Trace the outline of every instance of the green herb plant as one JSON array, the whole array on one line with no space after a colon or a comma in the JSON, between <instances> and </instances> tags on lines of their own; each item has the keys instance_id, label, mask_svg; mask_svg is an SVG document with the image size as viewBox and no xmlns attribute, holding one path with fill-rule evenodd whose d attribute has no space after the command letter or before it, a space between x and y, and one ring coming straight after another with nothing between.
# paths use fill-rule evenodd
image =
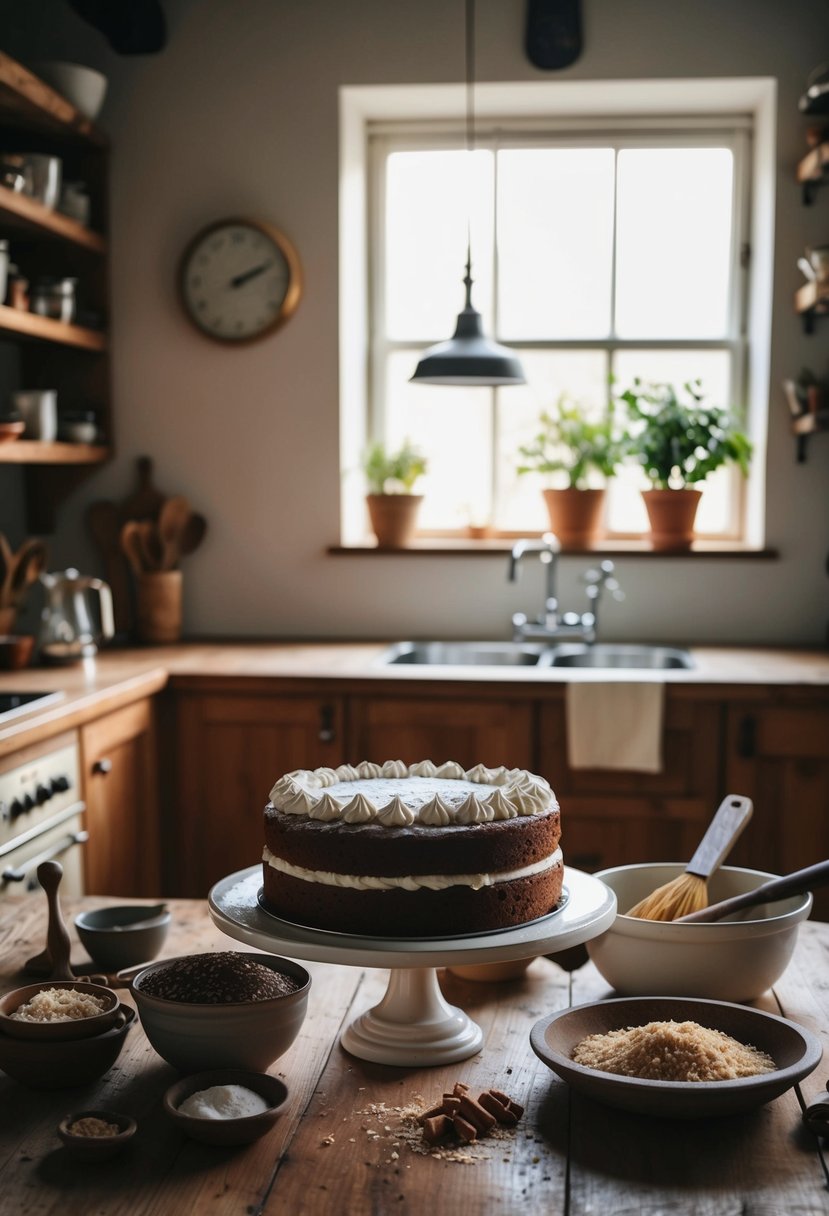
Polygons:
<instances>
[{"instance_id":1,"label":"green herb plant","mask_svg":"<svg viewBox=\"0 0 829 1216\"><path fill-rule=\"evenodd\" d=\"M590 474L596 472L606 479L612 477L626 452L626 437L618 433L612 412L597 419L591 418L582 405L569 399L567 394L561 394L552 410L542 411L539 417L540 429L530 444L519 447L519 453L525 460L516 468L519 474L533 473L550 474L562 472L566 475L569 489L587 489Z\"/></svg>"},{"instance_id":2,"label":"green herb plant","mask_svg":"<svg viewBox=\"0 0 829 1216\"><path fill-rule=\"evenodd\" d=\"M734 415L724 408L705 404L701 381L697 379L683 384L683 397L670 383L646 382L636 378L631 386L617 396L625 404L630 422L628 450L641 464L654 489L684 488L703 481L723 465L735 464L746 476L752 453L752 444L746 435L739 430Z\"/></svg>"},{"instance_id":3,"label":"green herb plant","mask_svg":"<svg viewBox=\"0 0 829 1216\"><path fill-rule=\"evenodd\" d=\"M363 460L363 469L366 479L369 493L377 495L390 494L411 494L417 481L427 470L427 459L406 439L397 451L388 452L383 444L378 441L369 446Z\"/></svg>"}]
</instances>

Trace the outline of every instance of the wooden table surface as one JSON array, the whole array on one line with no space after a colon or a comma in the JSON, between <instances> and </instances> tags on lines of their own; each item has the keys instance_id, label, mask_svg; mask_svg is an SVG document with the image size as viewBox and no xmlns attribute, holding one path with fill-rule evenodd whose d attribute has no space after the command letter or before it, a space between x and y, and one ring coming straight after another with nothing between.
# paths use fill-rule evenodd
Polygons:
<instances>
[{"instance_id":1,"label":"wooden table surface","mask_svg":"<svg viewBox=\"0 0 829 1216\"><path fill-rule=\"evenodd\" d=\"M202 1213L226 1216L411 1213L418 1216L530 1213L581 1216L659 1216L673 1212L698 1216L806 1216L829 1213L828 1149L802 1124L802 1106L828 1085L829 1065L829 923L803 924L796 955L778 987L757 1004L798 1021L821 1037L827 1051L821 1066L796 1089L751 1114L706 1121L664 1122L611 1110L575 1094L534 1056L527 1037L535 1021L558 1008L612 995L590 963L570 973L546 958L535 959L522 980L486 985L440 973L447 999L467 1010L485 1029L484 1048L475 1058L445 1068L403 1069L367 1064L348 1055L339 1045L339 1031L357 1014L379 1001L385 990L388 972L326 964L306 964L313 977L308 1016L294 1045L271 1069L289 1086L289 1103L273 1131L253 1146L237 1149L210 1148L185 1139L165 1122L160 1099L177 1074L156 1055L136 1023L114 1068L101 1081L76 1090L30 1091L0 1074L0 1209L16 1216L167 1216ZM458 1079L475 1089L501 1088L526 1107L525 1117L506 1138L482 1141L469 1162L417 1153L400 1134L401 1110L421 1101L432 1105ZM128 1113L138 1120L138 1134L124 1152L108 1162L77 1164L60 1145L55 1128L63 1115L94 1106ZM23 982L20 966L45 945L46 900L33 896L0 903L0 993ZM173 922L163 955L240 948L213 927L203 901L171 901ZM77 910L118 901L88 898L78 903L63 901L67 923ZM73 933L73 964L88 962Z\"/></svg>"}]
</instances>

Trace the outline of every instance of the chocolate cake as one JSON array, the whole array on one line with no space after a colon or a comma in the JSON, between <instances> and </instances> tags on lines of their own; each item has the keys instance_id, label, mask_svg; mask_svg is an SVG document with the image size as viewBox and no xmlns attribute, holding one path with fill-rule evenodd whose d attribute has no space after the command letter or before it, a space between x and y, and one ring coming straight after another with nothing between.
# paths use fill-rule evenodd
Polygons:
<instances>
[{"instance_id":1,"label":"chocolate cake","mask_svg":"<svg viewBox=\"0 0 829 1216\"><path fill-rule=\"evenodd\" d=\"M523 770L478 766L468 771L451 761L436 767L430 760L409 766L399 761L294 771L277 780L264 813L263 898L269 910L295 923L342 932L389 937L456 936L517 926L553 911L561 895L563 875L559 806L546 780Z\"/></svg>"}]
</instances>

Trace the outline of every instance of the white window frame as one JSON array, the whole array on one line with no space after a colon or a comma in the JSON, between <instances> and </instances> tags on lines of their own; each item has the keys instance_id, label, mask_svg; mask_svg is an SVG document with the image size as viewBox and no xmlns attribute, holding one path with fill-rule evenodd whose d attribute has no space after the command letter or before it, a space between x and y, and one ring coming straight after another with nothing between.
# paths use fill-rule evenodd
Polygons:
<instances>
[{"instance_id":1,"label":"white window frame","mask_svg":"<svg viewBox=\"0 0 829 1216\"><path fill-rule=\"evenodd\" d=\"M476 90L480 147L503 131L550 146L575 140L605 146L621 139L629 147L638 140L650 147L663 132L666 144L702 144L729 129L735 154L734 229L753 251L750 293L744 302L738 298L746 283L745 274L732 274L728 335L725 340L643 342L624 340L511 342L511 346L536 348L727 347L732 351L733 401L746 401L747 425L756 449L746 493L742 538L749 547L761 547L764 540L764 477L769 368L774 177L774 80L747 78L735 80L479 85ZM380 360L384 349L418 347L423 343L369 343L370 304L382 306L382 267L370 258L370 228L382 211L382 173L372 173L372 161L391 137L418 146L464 146L462 121L463 107L463 91L456 86L394 86L341 89L340 337L341 369L342 544L358 544L367 535L359 461L368 433L381 433L376 420L369 417L373 381L379 385L377 362L372 366L367 355L373 344Z\"/></svg>"}]
</instances>

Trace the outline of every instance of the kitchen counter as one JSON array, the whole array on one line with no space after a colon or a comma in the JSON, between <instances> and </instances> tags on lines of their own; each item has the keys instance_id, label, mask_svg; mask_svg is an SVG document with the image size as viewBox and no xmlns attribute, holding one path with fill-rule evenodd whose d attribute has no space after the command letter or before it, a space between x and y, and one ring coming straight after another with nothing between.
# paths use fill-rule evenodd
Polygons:
<instances>
[{"instance_id":1,"label":"kitchen counter","mask_svg":"<svg viewBox=\"0 0 829 1216\"><path fill-rule=\"evenodd\" d=\"M829 1172L818 1141L802 1123L800 1102L810 1103L825 1086L826 1060L799 1086L754 1113L712 1120L671 1122L616 1112L573 1093L534 1056L529 1044L529 1029L547 1012L611 995L591 963L569 973L545 957L534 960L523 979L500 984L474 983L440 972L446 998L468 1011L485 1030L484 1048L472 1059L446 1067L405 1070L365 1063L346 1054L337 1041L343 1025L383 996L387 973L331 964L306 964L313 977L307 1020L297 1041L270 1069L289 1086L289 1103L273 1131L252 1146L233 1150L209 1148L187 1140L165 1123L160 1099L177 1074L152 1051L137 1022L116 1065L104 1079L82 1089L35 1092L0 1075L0 1121L4 1147L0 1177L7 1210L51 1216L163 1216L182 1211L232 1216L294 1212L310 1216L350 1213L477 1214L566 1212L571 1216L594 1216L599 1212L763 1215L772 1212L825 1213ZM483 1141L470 1163L418 1154L397 1134L400 1107L431 1104L458 1079L474 1089L500 1087L527 1108L524 1117L507 1139ZM829 1049L829 990L825 982L829 924L803 923L795 956L779 985L756 1004L809 1027ZM110 1162L82 1165L69 1158L56 1136L57 1123L68 1113L93 1106L117 1110L135 1117L139 1131L129 1146ZM18 970L46 941L46 900L35 897L7 899L0 911L0 992L24 982ZM164 956L237 948L212 925L204 901L171 901L173 920ZM78 910L117 900L64 901L67 920ZM74 964L86 961L72 929Z\"/></svg>"},{"instance_id":2,"label":"kitchen counter","mask_svg":"<svg viewBox=\"0 0 829 1216\"><path fill-rule=\"evenodd\" d=\"M714 647L690 648L696 665L692 670L642 671L515 667L420 667L377 664L388 642L193 642L162 647L103 651L96 659L71 666L34 668L0 675L0 691L61 690L62 701L0 723L0 756L171 686L179 689L219 687L226 691L285 691L300 686L310 690L332 689L351 683L368 692L373 685L379 688L436 685L448 682L473 686L487 685L556 693L573 680L659 680L692 696L705 686L750 688L754 686L797 686L822 698L829 688L829 652L794 649Z\"/></svg>"}]
</instances>

